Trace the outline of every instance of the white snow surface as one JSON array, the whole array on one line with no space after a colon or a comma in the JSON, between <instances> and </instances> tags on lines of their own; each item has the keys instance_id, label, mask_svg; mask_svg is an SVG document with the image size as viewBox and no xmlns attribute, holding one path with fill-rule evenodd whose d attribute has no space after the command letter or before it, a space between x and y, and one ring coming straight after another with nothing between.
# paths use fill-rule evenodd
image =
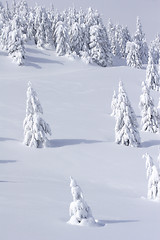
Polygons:
<instances>
[{"instance_id":1,"label":"white snow surface","mask_svg":"<svg viewBox=\"0 0 160 240\"><path fill-rule=\"evenodd\" d=\"M49 240L53 239L60 240L73 240L88 239L115 240L119 239L128 240L142 239L146 240L159 239L160 203L147 200L147 183L145 165L145 160L141 156L147 152L156 160L158 153L158 146L160 145L159 134L141 132L142 147L138 148L128 147L116 144L114 134L115 122L114 118L110 116L113 91L118 89L119 80L123 81L126 90L140 123L139 97L141 93L141 84L145 77L145 69L134 69L118 64L117 66L104 68L92 65L87 65L80 60L69 60L65 57L57 57L55 52L51 50L40 50L30 43L26 48L26 61L25 66L17 67L4 52L0 52L1 63L0 68L0 107L1 111L0 120L0 240ZM29 148L22 144L23 140L23 120L25 116L27 82L32 81L32 86L36 90L44 110L44 117L52 129L52 136L50 140L50 147L42 149ZM85 194L85 199L91 208L95 219L104 226L98 228L72 226L66 223L69 219L69 206L72 199L70 192L69 181L70 174L77 179ZM152 92L156 103L158 103L158 92Z\"/></svg>"}]
</instances>

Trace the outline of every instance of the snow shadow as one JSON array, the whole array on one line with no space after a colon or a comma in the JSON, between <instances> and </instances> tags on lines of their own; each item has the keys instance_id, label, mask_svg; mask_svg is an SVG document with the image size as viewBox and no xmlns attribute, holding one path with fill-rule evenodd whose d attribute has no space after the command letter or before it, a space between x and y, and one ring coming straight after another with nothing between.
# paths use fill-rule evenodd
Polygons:
<instances>
[{"instance_id":1,"label":"snow shadow","mask_svg":"<svg viewBox=\"0 0 160 240\"><path fill-rule=\"evenodd\" d=\"M47 59L45 58L29 56L27 59L30 61L28 62L37 63L50 63L53 64L51 63L56 64L63 65L63 63L59 61Z\"/></svg>"},{"instance_id":2,"label":"snow shadow","mask_svg":"<svg viewBox=\"0 0 160 240\"><path fill-rule=\"evenodd\" d=\"M43 68L38 64L42 63L49 64L53 64L64 65L63 63L59 61L53 60L48 59L39 57L27 56L25 63L25 66L29 66L39 69Z\"/></svg>"},{"instance_id":3,"label":"snow shadow","mask_svg":"<svg viewBox=\"0 0 160 240\"><path fill-rule=\"evenodd\" d=\"M8 56L7 52L0 51L0 55L3 56Z\"/></svg>"},{"instance_id":4,"label":"snow shadow","mask_svg":"<svg viewBox=\"0 0 160 240\"><path fill-rule=\"evenodd\" d=\"M149 140L151 141L146 141L141 144L141 147L144 148L148 148L153 146L157 146L160 145L160 140Z\"/></svg>"},{"instance_id":5,"label":"snow shadow","mask_svg":"<svg viewBox=\"0 0 160 240\"><path fill-rule=\"evenodd\" d=\"M48 147L52 148L56 148L61 147L73 145L85 144L89 144L100 143L103 141L94 140L78 139L52 139L54 140L50 140L48 144Z\"/></svg>"},{"instance_id":6,"label":"snow shadow","mask_svg":"<svg viewBox=\"0 0 160 240\"><path fill-rule=\"evenodd\" d=\"M38 55L36 54L41 54L46 56L50 56L50 55L43 52L43 49L42 51L38 49L34 49L26 48L26 52L32 53Z\"/></svg>"},{"instance_id":7,"label":"snow shadow","mask_svg":"<svg viewBox=\"0 0 160 240\"><path fill-rule=\"evenodd\" d=\"M98 220L96 221L100 226L104 226L108 224L114 224L129 223L135 223L140 221L138 220Z\"/></svg>"},{"instance_id":8,"label":"snow shadow","mask_svg":"<svg viewBox=\"0 0 160 240\"><path fill-rule=\"evenodd\" d=\"M5 164L12 163L16 163L18 161L16 160L0 160L0 164Z\"/></svg>"},{"instance_id":9,"label":"snow shadow","mask_svg":"<svg viewBox=\"0 0 160 240\"><path fill-rule=\"evenodd\" d=\"M3 141L1 142L6 141L19 141L16 139L10 138L6 138L0 137L0 141Z\"/></svg>"}]
</instances>

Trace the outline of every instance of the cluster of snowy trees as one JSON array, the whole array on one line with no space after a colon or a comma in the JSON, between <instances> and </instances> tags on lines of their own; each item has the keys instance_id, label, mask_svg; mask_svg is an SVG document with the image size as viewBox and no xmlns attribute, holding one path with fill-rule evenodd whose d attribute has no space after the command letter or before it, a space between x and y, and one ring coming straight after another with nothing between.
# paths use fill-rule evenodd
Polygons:
<instances>
[{"instance_id":1,"label":"cluster of snowy trees","mask_svg":"<svg viewBox=\"0 0 160 240\"><path fill-rule=\"evenodd\" d=\"M148 182L148 199L155 200L160 200L160 155L159 153L158 160L158 169L156 166L153 161L152 157L147 153L142 157L146 159L146 175Z\"/></svg>"},{"instance_id":2,"label":"cluster of snowy trees","mask_svg":"<svg viewBox=\"0 0 160 240\"><path fill-rule=\"evenodd\" d=\"M49 9L36 5L35 7L30 8L25 0L21 0L17 2L13 0L12 4L9 6L7 2L5 8L0 1L0 42L1 48L7 51L9 56L11 56L18 65L22 65L24 63L25 55L25 45L29 40L33 40L36 45L40 48L51 47L55 48L57 55L62 56L66 55L77 56L87 63L95 63L103 67L110 66L112 63L115 56L117 57L126 59L127 65L133 67L140 68L148 62L148 51L152 55L155 65L159 62L160 41L160 37L158 34L155 40L151 42L150 46L148 47L139 17L137 20L136 33L132 37L127 27L119 24L113 24L110 19L106 27L99 13L91 8L86 11L70 8L62 12L59 12L52 7Z\"/></svg>"},{"instance_id":3,"label":"cluster of snowy trees","mask_svg":"<svg viewBox=\"0 0 160 240\"><path fill-rule=\"evenodd\" d=\"M136 116L129 100L126 92L121 81L120 80L118 95L115 90L112 98L111 107L112 111L111 116L115 117L116 122L115 131L115 143L122 144L128 146L132 146L136 147L140 146L140 139L138 130L138 126ZM160 66L158 71L151 55L149 53L149 60L146 71L146 78L144 82L142 82L142 93L140 97L139 107L141 111L141 121L142 131L154 133L160 133L160 99L157 107L154 106L154 100L151 95L151 90L160 91Z\"/></svg>"}]
</instances>

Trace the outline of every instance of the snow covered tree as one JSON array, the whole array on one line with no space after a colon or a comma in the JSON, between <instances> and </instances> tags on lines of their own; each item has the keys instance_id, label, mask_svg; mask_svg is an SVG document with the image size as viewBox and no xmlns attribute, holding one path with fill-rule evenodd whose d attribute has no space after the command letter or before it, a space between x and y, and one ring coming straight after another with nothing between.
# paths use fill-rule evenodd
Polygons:
<instances>
[{"instance_id":1,"label":"snow covered tree","mask_svg":"<svg viewBox=\"0 0 160 240\"><path fill-rule=\"evenodd\" d=\"M149 52L151 55L153 59L153 61L156 65L157 64L159 63L160 55L160 35L159 33L156 37L151 43L149 47Z\"/></svg>"},{"instance_id":2,"label":"snow covered tree","mask_svg":"<svg viewBox=\"0 0 160 240\"><path fill-rule=\"evenodd\" d=\"M139 56L142 63L143 64L147 63L148 61L148 48L147 43L145 38L145 34L144 34L142 29L142 25L140 21L139 17L137 17L136 30L136 32L134 36L133 40L138 47Z\"/></svg>"},{"instance_id":3,"label":"snow covered tree","mask_svg":"<svg viewBox=\"0 0 160 240\"><path fill-rule=\"evenodd\" d=\"M155 165L152 166L152 171L151 175L148 180L148 199L150 199L157 200L159 193L158 194L159 188L158 190L159 186L159 180L160 182L159 175L157 169Z\"/></svg>"},{"instance_id":4,"label":"snow covered tree","mask_svg":"<svg viewBox=\"0 0 160 240\"><path fill-rule=\"evenodd\" d=\"M82 49L83 38L82 29L80 25L76 22L74 22L71 26L69 32L69 43L71 52L75 52L78 56L79 54Z\"/></svg>"},{"instance_id":5,"label":"snow covered tree","mask_svg":"<svg viewBox=\"0 0 160 240\"><path fill-rule=\"evenodd\" d=\"M93 62L94 62L99 65L103 67L105 67L109 65L111 65L111 60L109 50L106 48L108 47L105 41L104 34L103 35L103 30L100 25L93 25L95 26L91 26L90 31L90 41L89 45L90 49L90 55L92 58Z\"/></svg>"},{"instance_id":6,"label":"snow covered tree","mask_svg":"<svg viewBox=\"0 0 160 240\"><path fill-rule=\"evenodd\" d=\"M62 56L68 53L70 53L70 51L68 42L68 38L67 27L62 21L58 21L60 22L57 22L55 29L55 42L56 52L58 56Z\"/></svg>"},{"instance_id":7,"label":"snow covered tree","mask_svg":"<svg viewBox=\"0 0 160 240\"><path fill-rule=\"evenodd\" d=\"M109 20L107 30L109 42L110 43L111 51L114 56L119 56L117 57L122 58L126 57L126 45L128 41L131 41L131 37L127 27L124 27L119 24L114 25L111 21L109 18Z\"/></svg>"},{"instance_id":8,"label":"snow covered tree","mask_svg":"<svg viewBox=\"0 0 160 240\"><path fill-rule=\"evenodd\" d=\"M3 44L5 43L7 47L6 48L7 52L8 51L9 56L11 56L14 62L18 64L19 65L23 65L24 63L25 55L25 51L23 35L21 29L20 25L19 24L19 17L16 15L15 15L13 20L10 20L9 25L4 29L3 42L4 40ZM5 39L6 38L8 39Z\"/></svg>"},{"instance_id":9,"label":"snow covered tree","mask_svg":"<svg viewBox=\"0 0 160 240\"><path fill-rule=\"evenodd\" d=\"M134 42L127 42L126 47L126 61L128 66L135 68L141 68L142 66L142 61L139 54L139 49L138 45Z\"/></svg>"},{"instance_id":10,"label":"snow covered tree","mask_svg":"<svg viewBox=\"0 0 160 240\"><path fill-rule=\"evenodd\" d=\"M119 37L118 42L120 50L119 54L121 58L122 57L125 58L126 56L126 48L127 42L131 42L131 37L128 29L127 26L125 27L120 26L119 29L120 29L119 32Z\"/></svg>"},{"instance_id":11,"label":"snow covered tree","mask_svg":"<svg viewBox=\"0 0 160 240\"><path fill-rule=\"evenodd\" d=\"M148 65L147 64L146 75L146 83L148 87L154 90L159 91L160 85L160 77L158 73L156 65L154 63L153 58L151 54L149 54Z\"/></svg>"},{"instance_id":12,"label":"snow covered tree","mask_svg":"<svg viewBox=\"0 0 160 240\"><path fill-rule=\"evenodd\" d=\"M51 23L46 12L46 9L38 6L36 6L35 9L34 26L35 33L34 35L34 39L37 46L37 47L42 48L44 48L46 44L47 45L52 45L53 43L51 31Z\"/></svg>"},{"instance_id":13,"label":"snow covered tree","mask_svg":"<svg viewBox=\"0 0 160 240\"><path fill-rule=\"evenodd\" d=\"M130 102L126 93L123 86L122 82L120 80L119 86L119 90L117 104L116 117L115 136L115 142L119 144L122 144L127 146L138 147L140 146L140 138L138 130L138 125L137 121L136 116L131 106Z\"/></svg>"},{"instance_id":14,"label":"snow covered tree","mask_svg":"<svg viewBox=\"0 0 160 240\"><path fill-rule=\"evenodd\" d=\"M146 172L148 183L148 199L156 200L160 200L160 177L157 169L153 162L153 160L149 154L147 152L144 156L143 154L143 158L146 158Z\"/></svg>"},{"instance_id":15,"label":"snow covered tree","mask_svg":"<svg viewBox=\"0 0 160 240\"><path fill-rule=\"evenodd\" d=\"M112 99L111 106L112 111L111 116L117 117L116 116L117 102L117 95L115 91L114 92Z\"/></svg>"},{"instance_id":16,"label":"snow covered tree","mask_svg":"<svg viewBox=\"0 0 160 240\"><path fill-rule=\"evenodd\" d=\"M139 106L141 110L141 114L142 118L141 120L142 130L148 132L156 133L159 132L159 116L154 106L154 103L152 97L150 95L150 91L144 81L142 84L142 95L140 97L140 101Z\"/></svg>"},{"instance_id":17,"label":"snow covered tree","mask_svg":"<svg viewBox=\"0 0 160 240\"><path fill-rule=\"evenodd\" d=\"M147 159L146 160L146 175L147 179L149 179L152 173L152 168L154 164L153 161L152 157L147 153L143 155L143 158Z\"/></svg>"},{"instance_id":18,"label":"snow covered tree","mask_svg":"<svg viewBox=\"0 0 160 240\"><path fill-rule=\"evenodd\" d=\"M41 148L46 146L48 140L46 136L47 134L51 135L51 130L48 124L42 119L41 115L43 114L43 110L39 100L37 96L37 94L32 87L31 83L29 81L28 86L27 94L26 111L26 116L23 123L24 131L24 144L30 147Z\"/></svg>"},{"instance_id":19,"label":"snow covered tree","mask_svg":"<svg viewBox=\"0 0 160 240\"><path fill-rule=\"evenodd\" d=\"M84 200L84 198L81 189L78 185L76 181L71 177L70 178L70 182L71 192L73 199L73 200L70 205L69 212L71 219L70 217L69 223L73 225L90 226L94 225L95 223L95 221L92 215L91 209L90 208Z\"/></svg>"}]
</instances>

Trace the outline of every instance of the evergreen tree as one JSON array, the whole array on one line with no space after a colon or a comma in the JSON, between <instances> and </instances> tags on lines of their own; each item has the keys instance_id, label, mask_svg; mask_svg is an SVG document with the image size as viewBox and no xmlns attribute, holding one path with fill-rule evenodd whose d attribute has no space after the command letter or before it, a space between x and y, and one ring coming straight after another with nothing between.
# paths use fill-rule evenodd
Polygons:
<instances>
[{"instance_id":1,"label":"evergreen tree","mask_svg":"<svg viewBox=\"0 0 160 240\"><path fill-rule=\"evenodd\" d=\"M43 114L43 110L41 106L40 102L37 96L37 94L32 87L30 81L28 84L27 96L26 111L26 116L23 123L24 131L24 144L30 147L41 148L47 145L48 140L46 136L47 134L51 135L51 130L48 124L42 119L41 115Z\"/></svg>"},{"instance_id":2,"label":"evergreen tree","mask_svg":"<svg viewBox=\"0 0 160 240\"><path fill-rule=\"evenodd\" d=\"M160 77L158 73L156 65L154 63L153 58L151 54L149 54L148 65L147 64L146 75L146 83L148 87L154 90L159 91L160 85Z\"/></svg>"},{"instance_id":3,"label":"evergreen tree","mask_svg":"<svg viewBox=\"0 0 160 240\"><path fill-rule=\"evenodd\" d=\"M71 202L69 210L70 216L71 217L69 221L70 224L77 225L82 225L80 226L87 225L91 225L95 224L95 221L92 215L91 209L90 208L84 200L84 198L81 189L77 184L75 180L71 177L70 178L70 183L71 191L73 199L73 202Z\"/></svg>"},{"instance_id":4,"label":"evergreen tree","mask_svg":"<svg viewBox=\"0 0 160 240\"><path fill-rule=\"evenodd\" d=\"M142 119L141 120L142 130L148 132L156 133L159 132L159 117L156 110L154 106L154 103L152 97L150 95L150 91L146 84L143 81L142 86L142 95L140 97L140 101L139 105L141 110Z\"/></svg>"},{"instance_id":5,"label":"evergreen tree","mask_svg":"<svg viewBox=\"0 0 160 240\"><path fill-rule=\"evenodd\" d=\"M56 52L58 56L62 56L70 52L68 41L68 38L67 27L62 21L58 21L60 22L57 22L55 29L55 40L56 40L55 42Z\"/></svg>"},{"instance_id":6,"label":"evergreen tree","mask_svg":"<svg viewBox=\"0 0 160 240\"><path fill-rule=\"evenodd\" d=\"M148 180L152 174L152 168L154 164L153 161L152 157L147 153L143 155L143 158L147 159L146 160L146 176Z\"/></svg>"},{"instance_id":7,"label":"evergreen tree","mask_svg":"<svg viewBox=\"0 0 160 240\"><path fill-rule=\"evenodd\" d=\"M13 20L10 20L11 30L8 35L7 49L8 51L9 56L11 56L12 57L14 62L15 62L19 65L23 65L24 63L25 55L25 51L23 35L19 22L19 17L15 15Z\"/></svg>"},{"instance_id":8,"label":"evergreen tree","mask_svg":"<svg viewBox=\"0 0 160 240\"><path fill-rule=\"evenodd\" d=\"M82 37L83 37L82 33L82 29L80 25L76 22L74 22L71 26L69 32L69 43L71 52L75 52L78 56L79 54L82 49L82 44L83 40Z\"/></svg>"},{"instance_id":9,"label":"evergreen tree","mask_svg":"<svg viewBox=\"0 0 160 240\"><path fill-rule=\"evenodd\" d=\"M151 55L153 59L153 61L156 65L157 64L159 63L160 55L160 36L159 33L156 37L151 43L149 47L149 52Z\"/></svg>"},{"instance_id":10,"label":"evergreen tree","mask_svg":"<svg viewBox=\"0 0 160 240\"><path fill-rule=\"evenodd\" d=\"M100 25L93 25L95 26L91 26L90 31L90 45L89 43L90 51L90 55L93 61L94 62L103 67L105 67L111 64L111 61L109 52L107 48L108 46L106 44L103 32L103 30Z\"/></svg>"},{"instance_id":11,"label":"evergreen tree","mask_svg":"<svg viewBox=\"0 0 160 240\"><path fill-rule=\"evenodd\" d=\"M157 200L159 193L158 194L159 188L158 190L159 186L159 180L160 182L159 175L157 169L155 165L153 165L152 168L152 172L150 177L148 181L148 199L150 199Z\"/></svg>"},{"instance_id":12,"label":"evergreen tree","mask_svg":"<svg viewBox=\"0 0 160 240\"><path fill-rule=\"evenodd\" d=\"M139 53L140 60L141 60L143 64L147 63L148 59L148 48L147 43L145 38L145 34L144 34L142 29L142 25L140 21L139 17L137 17L136 30L136 32L133 39L136 44L137 44Z\"/></svg>"},{"instance_id":13,"label":"evergreen tree","mask_svg":"<svg viewBox=\"0 0 160 240\"><path fill-rule=\"evenodd\" d=\"M138 125L137 121L136 116L132 108L129 100L123 86L122 82L120 82L119 85L119 90L117 103L116 118L115 135L115 139L116 143L126 145L126 146L139 147L140 145L140 138L138 130Z\"/></svg>"},{"instance_id":14,"label":"evergreen tree","mask_svg":"<svg viewBox=\"0 0 160 240\"><path fill-rule=\"evenodd\" d=\"M112 99L111 106L112 111L111 116L117 117L116 116L117 102L117 95L115 91L114 92Z\"/></svg>"},{"instance_id":15,"label":"evergreen tree","mask_svg":"<svg viewBox=\"0 0 160 240\"><path fill-rule=\"evenodd\" d=\"M1 31L5 23L5 10L1 2L0 3L0 33L1 35Z\"/></svg>"},{"instance_id":16,"label":"evergreen tree","mask_svg":"<svg viewBox=\"0 0 160 240\"><path fill-rule=\"evenodd\" d=\"M128 66L135 68L140 68L142 67L142 63L139 52L139 48L137 44L133 42L127 42L126 49L126 61Z\"/></svg>"},{"instance_id":17,"label":"evergreen tree","mask_svg":"<svg viewBox=\"0 0 160 240\"><path fill-rule=\"evenodd\" d=\"M160 177L157 169L153 162L153 161L150 155L148 154L143 155L144 158L146 158L146 166L148 185L148 199L155 200L160 200L160 191L159 193L160 187L159 189L160 185Z\"/></svg>"}]
</instances>

